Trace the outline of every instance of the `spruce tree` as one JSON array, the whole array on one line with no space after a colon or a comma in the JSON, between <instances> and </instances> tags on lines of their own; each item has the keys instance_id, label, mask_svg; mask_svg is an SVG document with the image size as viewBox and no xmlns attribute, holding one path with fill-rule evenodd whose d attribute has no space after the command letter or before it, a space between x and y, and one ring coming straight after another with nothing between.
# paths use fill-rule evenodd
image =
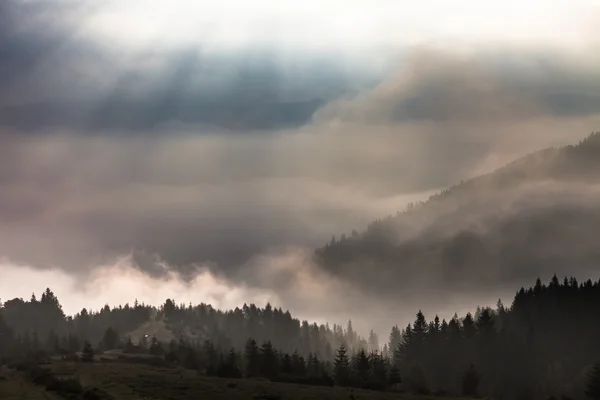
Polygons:
<instances>
[{"instance_id":1,"label":"spruce tree","mask_svg":"<svg viewBox=\"0 0 600 400\"><path fill-rule=\"evenodd\" d=\"M260 374L264 377L271 379L275 378L278 372L277 355L275 350L270 340L266 342L264 342L260 349Z\"/></svg>"},{"instance_id":2,"label":"spruce tree","mask_svg":"<svg viewBox=\"0 0 600 400\"><path fill-rule=\"evenodd\" d=\"M361 386L367 381L369 377L370 367L369 358L363 348L353 357L353 374L355 377L357 383Z\"/></svg>"},{"instance_id":3,"label":"spruce tree","mask_svg":"<svg viewBox=\"0 0 600 400\"><path fill-rule=\"evenodd\" d=\"M349 358L347 354L347 348L342 343L336 352L336 357L334 361L334 378L336 383L341 386L348 386L350 377L350 365Z\"/></svg>"},{"instance_id":4,"label":"spruce tree","mask_svg":"<svg viewBox=\"0 0 600 400\"><path fill-rule=\"evenodd\" d=\"M211 340L204 340L202 347L202 365L198 365L202 368L203 367L207 375L212 376L216 375L218 371L219 359L217 355L217 352Z\"/></svg>"},{"instance_id":5,"label":"spruce tree","mask_svg":"<svg viewBox=\"0 0 600 400\"><path fill-rule=\"evenodd\" d=\"M413 352L413 332L410 323L402 333L402 341L398 345L394 355L396 364L401 361L405 363L412 358Z\"/></svg>"},{"instance_id":6,"label":"spruce tree","mask_svg":"<svg viewBox=\"0 0 600 400\"><path fill-rule=\"evenodd\" d=\"M259 353L259 349L255 340L251 338L246 341L244 357L245 365L245 373L246 377L254 377L259 375L260 367Z\"/></svg>"},{"instance_id":7,"label":"spruce tree","mask_svg":"<svg viewBox=\"0 0 600 400\"><path fill-rule=\"evenodd\" d=\"M218 375L219 377L230 378L241 378L242 375L239 369L238 364L238 356L234 348L231 348L228 354L226 359L221 361L219 368Z\"/></svg>"}]
</instances>

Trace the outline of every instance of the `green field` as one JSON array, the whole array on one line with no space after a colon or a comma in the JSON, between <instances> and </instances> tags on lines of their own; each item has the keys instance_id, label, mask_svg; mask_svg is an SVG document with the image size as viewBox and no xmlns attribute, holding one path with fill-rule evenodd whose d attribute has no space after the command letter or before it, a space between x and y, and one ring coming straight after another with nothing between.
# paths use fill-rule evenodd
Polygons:
<instances>
[{"instance_id":1,"label":"green field","mask_svg":"<svg viewBox=\"0 0 600 400\"><path fill-rule=\"evenodd\" d=\"M43 367L51 369L59 378L78 378L84 387L95 387L110 395L114 400L162 400L211 399L236 400L334 400L361 399L365 400L410 399L434 399L437 397L415 396L401 393L365 391L336 387L321 387L271 382L263 380L241 379L224 379L199 376L195 371L169 368L161 368L115 361L88 363L56 361ZM0 400L30 400L43 399L50 400L61 399L56 394L45 391L42 387L35 386L26 379L24 374L12 371L3 370L0 380Z\"/></svg>"}]
</instances>

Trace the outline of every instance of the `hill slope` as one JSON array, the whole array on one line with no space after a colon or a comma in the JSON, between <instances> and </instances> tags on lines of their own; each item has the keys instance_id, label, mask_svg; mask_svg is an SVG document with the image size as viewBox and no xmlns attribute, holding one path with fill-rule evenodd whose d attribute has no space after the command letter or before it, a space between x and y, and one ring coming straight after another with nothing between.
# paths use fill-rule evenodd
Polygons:
<instances>
[{"instance_id":1,"label":"hill slope","mask_svg":"<svg viewBox=\"0 0 600 400\"><path fill-rule=\"evenodd\" d=\"M553 273L570 274L574 268L586 272L600 264L600 251L594 238L600 227L600 132L589 136L578 145L547 149L528 155L492 173L469 180L432 196L428 201L410 205L405 212L373 223L361 235L355 232L349 237L330 243L314 252L317 263L335 275L346 277L360 285L372 287L380 291L414 288L417 282L425 282L430 286L436 283L453 286L477 284L482 286L491 285L501 282L508 284L531 280L540 275L549 276Z\"/></svg>"}]
</instances>

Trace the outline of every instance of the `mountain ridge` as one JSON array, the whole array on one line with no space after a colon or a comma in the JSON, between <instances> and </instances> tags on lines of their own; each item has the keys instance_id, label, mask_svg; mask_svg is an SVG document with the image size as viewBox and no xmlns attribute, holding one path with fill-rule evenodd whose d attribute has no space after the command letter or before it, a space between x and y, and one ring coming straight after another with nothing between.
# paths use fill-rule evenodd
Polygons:
<instances>
[{"instance_id":1,"label":"mountain ridge","mask_svg":"<svg viewBox=\"0 0 600 400\"><path fill-rule=\"evenodd\" d=\"M524 156L492 172L469 179L433 195L426 201L408 205L405 211L373 222L360 234L356 231L315 250L314 257L316 263L333 274L347 278L362 286L371 284L376 288L386 287L390 290L411 286L398 282L435 281L459 284L462 280L490 285L501 279L521 281L550 273L568 273L572 263L585 268L600 264L600 253L594 249L592 241L588 240L600 226L600 166L600 132L595 132L575 145L548 148ZM365 274L367 268L374 273Z\"/></svg>"}]
</instances>

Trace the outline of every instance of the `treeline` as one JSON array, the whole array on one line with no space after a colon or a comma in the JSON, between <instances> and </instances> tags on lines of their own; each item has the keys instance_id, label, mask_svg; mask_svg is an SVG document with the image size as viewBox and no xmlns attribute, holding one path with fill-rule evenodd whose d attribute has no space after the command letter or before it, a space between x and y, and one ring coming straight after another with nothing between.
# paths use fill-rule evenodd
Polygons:
<instances>
[{"instance_id":1,"label":"treeline","mask_svg":"<svg viewBox=\"0 0 600 400\"><path fill-rule=\"evenodd\" d=\"M158 309L139 304L65 317L55 296L48 289L40 300L9 300L0 309L0 358L7 360L21 357L42 358L52 354L90 360L90 354L117 349L129 358L139 356L139 361L181 366L212 375L226 377L263 377L267 379L326 385L332 384L383 390L396 387L418 393L485 395L500 399L547 399L552 396L583 398L586 392L595 400L600 392L600 366L593 368L600 359L600 282L587 281L580 283L574 278L559 280L555 275L547 286L538 279L533 287L519 289L510 307L504 307L500 301L495 308L478 308L474 315L455 316L448 321L435 317L429 321L418 311L415 321L404 328L393 327L387 343L380 345L374 333L368 341L359 337L349 324L347 328L301 323L279 309L248 306L224 313L209 306L177 306L171 299ZM152 318L164 319L174 332L181 332L179 339L162 342L153 337L130 338L128 334L134 326ZM186 327L205 333L191 337L183 334ZM125 321L120 314L140 316L137 322ZM33 314L17 314L16 310L28 310Z\"/></svg>"},{"instance_id":2,"label":"treeline","mask_svg":"<svg viewBox=\"0 0 600 400\"><path fill-rule=\"evenodd\" d=\"M479 309L475 315L468 314L462 320L456 316L448 322L436 318L429 323L420 311L414 323L407 326L399 335L397 327L393 329L390 338L390 346L396 349L395 356L401 372L414 386L453 393L464 391L464 384L475 376L479 377L478 392L496 398L525 399L545 399L551 396L570 396L583 399L588 384L592 381L589 374L595 372L591 367L600 360L600 283L588 280L581 284L574 278L564 280L561 284L555 275L547 286L538 279L534 287L518 290L511 307L507 309L499 302L495 311L489 308ZM600 374L593 379L600 379Z\"/></svg>"},{"instance_id":3,"label":"treeline","mask_svg":"<svg viewBox=\"0 0 600 400\"><path fill-rule=\"evenodd\" d=\"M174 300L168 299L158 308L135 301L133 305L128 304L112 308L107 305L97 312L85 309L73 316L66 316L59 301L50 288L46 290L39 299L34 295L27 301L19 298L0 303L0 314L13 331L24 342L53 343L58 340L62 349L77 349L86 339L95 345L103 339L104 333L110 328L123 336L148 322L164 321L175 337L192 337L196 340L209 340L220 349L243 348L249 336L260 342L271 341L277 349L289 353L296 351L305 357L312 353L323 359L332 360L339 345L343 343L354 352L361 348L369 351L379 348L377 335L372 331L368 339L362 338L354 329L350 320L344 328L339 325L318 324L293 318L289 312L267 304L263 309L252 304L226 311L217 310L208 304L192 305L176 304ZM137 345L140 338L134 336L133 340Z\"/></svg>"}]
</instances>

